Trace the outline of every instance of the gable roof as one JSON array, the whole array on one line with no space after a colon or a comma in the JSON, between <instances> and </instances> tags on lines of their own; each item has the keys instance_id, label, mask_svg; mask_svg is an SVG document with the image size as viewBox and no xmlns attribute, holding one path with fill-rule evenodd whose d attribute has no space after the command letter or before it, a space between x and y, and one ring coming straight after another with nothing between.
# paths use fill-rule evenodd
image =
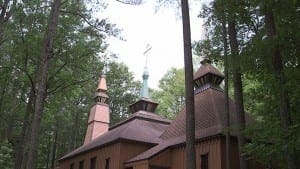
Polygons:
<instances>
[{"instance_id":1,"label":"gable roof","mask_svg":"<svg viewBox=\"0 0 300 169\"><path fill-rule=\"evenodd\" d=\"M78 148L62 157L60 161L70 158L103 146L118 140L128 140L145 143L152 144L158 144L160 139L159 137L166 127L169 125L170 121L161 117L156 114L144 111L138 111L130 116L129 118L119 123L114 126L112 126L108 132L100 136L89 143Z\"/></svg>"}]
</instances>

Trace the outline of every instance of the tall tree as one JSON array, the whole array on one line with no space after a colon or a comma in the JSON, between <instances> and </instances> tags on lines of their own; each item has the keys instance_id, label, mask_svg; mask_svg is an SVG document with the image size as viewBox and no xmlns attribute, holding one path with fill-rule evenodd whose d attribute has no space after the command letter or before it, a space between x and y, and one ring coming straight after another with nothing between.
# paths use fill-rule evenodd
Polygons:
<instances>
[{"instance_id":1,"label":"tall tree","mask_svg":"<svg viewBox=\"0 0 300 169\"><path fill-rule=\"evenodd\" d=\"M52 49L53 47L53 43L58 23L61 4L61 0L54 0L50 14L50 16L47 29L45 33L43 45L43 50L41 58L41 62L39 66L39 74L40 72L38 83L38 87L34 110L34 116L31 133L27 164L26 165L26 169L31 169L35 168L35 164L37 151L38 140L40 127L44 106L45 99L46 95L46 83L49 66L51 62L51 60L53 53Z\"/></svg>"},{"instance_id":2,"label":"tall tree","mask_svg":"<svg viewBox=\"0 0 300 169\"><path fill-rule=\"evenodd\" d=\"M186 168L189 169L196 169L195 152L195 117L194 96L194 92L193 73L193 69L191 45L190 21L189 15L189 11L188 0L181 0L182 21L183 29L184 54L184 58L185 80L185 86L186 102L185 100L186 106L185 105L186 111Z\"/></svg>"},{"instance_id":3,"label":"tall tree","mask_svg":"<svg viewBox=\"0 0 300 169\"><path fill-rule=\"evenodd\" d=\"M269 47L273 49L272 60L273 72L276 82L276 86L278 89L279 94L278 95L277 100L278 98L279 110L279 114L281 122L281 126L284 134L283 133L284 137L283 139L285 144L288 144L288 136L290 128L291 124L292 126L290 111L290 103L288 95L288 91L286 89L286 78L284 74L282 57L279 45L275 42L275 39L277 35L274 17L273 9L268 5L266 5L265 18L265 22L266 32L268 37L271 42L271 46ZM285 148L285 150L288 169L295 169L297 168L294 155L295 150L293 148L289 150Z\"/></svg>"},{"instance_id":4,"label":"tall tree","mask_svg":"<svg viewBox=\"0 0 300 169\"><path fill-rule=\"evenodd\" d=\"M228 30L229 38L231 53L233 64L233 81L234 91L235 107L238 119L238 137L239 153L240 159L239 157L240 164L240 168L243 169L247 169L247 162L245 157L242 152L242 149L246 142L245 138L242 132L245 128L245 116L243 100L243 96L242 79L240 69L239 58L238 56L239 52L238 45L236 28L236 24L235 20L232 20L228 22Z\"/></svg>"},{"instance_id":5,"label":"tall tree","mask_svg":"<svg viewBox=\"0 0 300 169\"><path fill-rule=\"evenodd\" d=\"M224 53L223 57L224 67L225 83L224 87L225 99L225 107L224 105L225 111L225 116L226 126L227 128L225 132L226 142L226 168L229 169L231 168L231 164L230 157L231 156L230 149L230 133L229 129L230 125L230 121L229 102L229 75L228 66L229 68L228 59L228 51L227 32L226 12L224 6L224 1L220 1L222 2L217 6L222 5L219 12L222 16L218 18L220 18L222 27L223 42L224 50L223 48Z\"/></svg>"}]
</instances>

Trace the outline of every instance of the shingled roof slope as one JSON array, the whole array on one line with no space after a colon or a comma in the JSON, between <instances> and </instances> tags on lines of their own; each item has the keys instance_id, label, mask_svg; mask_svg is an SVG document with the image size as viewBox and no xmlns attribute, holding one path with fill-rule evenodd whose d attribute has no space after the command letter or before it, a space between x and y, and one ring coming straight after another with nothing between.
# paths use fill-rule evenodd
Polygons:
<instances>
[{"instance_id":1,"label":"shingled roof slope","mask_svg":"<svg viewBox=\"0 0 300 169\"><path fill-rule=\"evenodd\" d=\"M200 77L204 76L204 75L209 73L214 74L221 77L224 77L224 75L217 69L212 65L210 64L202 64L201 66L194 75L194 79L198 79Z\"/></svg>"},{"instance_id":2,"label":"shingled roof slope","mask_svg":"<svg viewBox=\"0 0 300 169\"><path fill-rule=\"evenodd\" d=\"M205 138L216 135L221 134L225 126L225 116L224 93L221 89L217 89L211 86L197 92L200 92L195 95L195 133L196 139L200 139ZM185 142L185 129L186 125L185 121L186 113L184 108L176 118L171 123L162 134L160 137L162 139L158 145L131 159L127 161L127 163L147 159L164 150L169 147ZM234 103L231 99L229 103L230 117L230 122L231 126L236 125L237 123L237 117L235 111ZM246 123L250 123L253 121L250 116L246 112ZM236 135L236 132L231 132L231 135Z\"/></svg>"},{"instance_id":3,"label":"shingled roof slope","mask_svg":"<svg viewBox=\"0 0 300 169\"><path fill-rule=\"evenodd\" d=\"M225 110L224 93L221 89L217 90L211 87L210 87L202 91L195 95L195 131L205 130L206 135L213 135L219 133L224 128L225 124ZM185 135L185 126L186 128L185 121L186 114L185 109L177 116L177 118L172 121L170 125L168 126L161 136L162 139L167 139L180 136ZM237 117L235 111L235 107L234 103L231 99L229 103L230 121L230 125L232 126L237 124ZM246 112L246 124L252 121L250 116ZM202 137L200 133L199 138Z\"/></svg>"},{"instance_id":4,"label":"shingled roof slope","mask_svg":"<svg viewBox=\"0 0 300 169\"><path fill-rule=\"evenodd\" d=\"M159 137L168 125L170 121L159 116L153 113L142 111L138 111L130 116L129 118L119 123L114 126L112 126L108 132L100 136L91 142L78 148L64 156L59 160L64 160L69 158L102 146L110 143L117 140L122 139L153 144L158 144L160 139Z\"/></svg>"}]
</instances>

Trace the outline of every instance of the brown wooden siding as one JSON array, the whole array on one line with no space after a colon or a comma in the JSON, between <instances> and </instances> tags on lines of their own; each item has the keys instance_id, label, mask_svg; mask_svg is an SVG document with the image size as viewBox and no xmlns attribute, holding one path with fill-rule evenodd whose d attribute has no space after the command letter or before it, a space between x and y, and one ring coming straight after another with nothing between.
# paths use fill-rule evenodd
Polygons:
<instances>
[{"instance_id":1,"label":"brown wooden siding","mask_svg":"<svg viewBox=\"0 0 300 169\"><path fill-rule=\"evenodd\" d=\"M204 154L208 153L208 155L209 169L221 169L221 152L220 148L221 146L221 142L219 138L212 138L214 139L207 140L197 143L195 148L196 150L196 169L200 169L201 161L201 155ZM172 155L171 156L171 168L174 169L181 169L185 168L185 147L178 147L171 150Z\"/></svg>"},{"instance_id":2,"label":"brown wooden siding","mask_svg":"<svg viewBox=\"0 0 300 169\"><path fill-rule=\"evenodd\" d=\"M90 167L90 159L94 157L96 157L96 169L104 169L105 167L105 163L107 158L110 158L110 169L124 169L124 162L145 151L151 147L151 146L146 144L130 143L118 143L110 145L109 145L100 149L85 153L75 157L68 159L64 161L60 162L59 166L60 168L58 169L69 169L71 164L74 163L74 169L78 169L79 167L79 162L83 160L84 160L84 169L89 169Z\"/></svg>"},{"instance_id":3,"label":"brown wooden siding","mask_svg":"<svg viewBox=\"0 0 300 169\"><path fill-rule=\"evenodd\" d=\"M130 143L121 143L121 154L119 163L122 169L125 168L124 163L126 161L130 159L147 150L152 147L152 146L144 144Z\"/></svg>"},{"instance_id":4,"label":"brown wooden siding","mask_svg":"<svg viewBox=\"0 0 300 169\"><path fill-rule=\"evenodd\" d=\"M94 157L96 157L96 169L104 169L105 167L105 162L107 158L110 158L110 168L113 169L120 169L120 166L118 162L115 162L120 160L120 143L116 143L102 148L94 151L88 152L84 154L68 159L64 161L60 162L59 167L60 165L59 169L69 169L71 164L74 163L74 169L78 169L79 167L79 162L83 160L84 160L84 169L89 169L90 167L90 159Z\"/></svg>"},{"instance_id":5,"label":"brown wooden siding","mask_svg":"<svg viewBox=\"0 0 300 169\"><path fill-rule=\"evenodd\" d=\"M129 164L128 165L127 163L125 168L128 169L149 169L148 165L148 163L149 165L148 160L143 160L141 161L133 162Z\"/></svg>"},{"instance_id":6,"label":"brown wooden siding","mask_svg":"<svg viewBox=\"0 0 300 169\"><path fill-rule=\"evenodd\" d=\"M167 151L164 151L158 155L156 156L155 156L148 161L150 161L149 164L151 166L168 167L172 166L171 165L171 154L170 150L165 150Z\"/></svg>"},{"instance_id":7,"label":"brown wooden siding","mask_svg":"<svg viewBox=\"0 0 300 169\"><path fill-rule=\"evenodd\" d=\"M231 169L239 169L239 160L238 145L237 138L235 137L231 137L230 144L230 153ZM222 163L222 168L225 169L226 167L226 140L224 135L221 139L221 145ZM267 168L253 160L249 160L248 163L248 168L251 169L262 169Z\"/></svg>"},{"instance_id":8,"label":"brown wooden siding","mask_svg":"<svg viewBox=\"0 0 300 169\"><path fill-rule=\"evenodd\" d=\"M238 146L237 139L235 137L231 137L230 142L230 155L231 169L239 169L239 161ZM222 168L226 169L226 140L224 136L221 139L221 146L222 162Z\"/></svg>"}]
</instances>

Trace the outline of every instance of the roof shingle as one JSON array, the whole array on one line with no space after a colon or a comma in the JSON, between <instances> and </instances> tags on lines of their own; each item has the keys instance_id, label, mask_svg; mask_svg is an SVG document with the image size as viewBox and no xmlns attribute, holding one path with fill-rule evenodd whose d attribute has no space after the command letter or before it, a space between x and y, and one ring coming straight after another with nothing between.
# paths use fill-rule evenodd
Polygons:
<instances>
[{"instance_id":1,"label":"roof shingle","mask_svg":"<svg viewBox=\"0 0 300 169\"><path fill-rule=\"evenodd\" d=\"M114 126L112 126L108 132L96 138L91 142L78 148L62 157L60 160L64 160L69 158L102 146L117 140L122 139L153 144L158 144L160 139L159 137L164 130L169 124L169 120L167 120L153 113L143 111L139 111L130 116L129 118L119 123Z\"/></svg>"}]
</instances>

